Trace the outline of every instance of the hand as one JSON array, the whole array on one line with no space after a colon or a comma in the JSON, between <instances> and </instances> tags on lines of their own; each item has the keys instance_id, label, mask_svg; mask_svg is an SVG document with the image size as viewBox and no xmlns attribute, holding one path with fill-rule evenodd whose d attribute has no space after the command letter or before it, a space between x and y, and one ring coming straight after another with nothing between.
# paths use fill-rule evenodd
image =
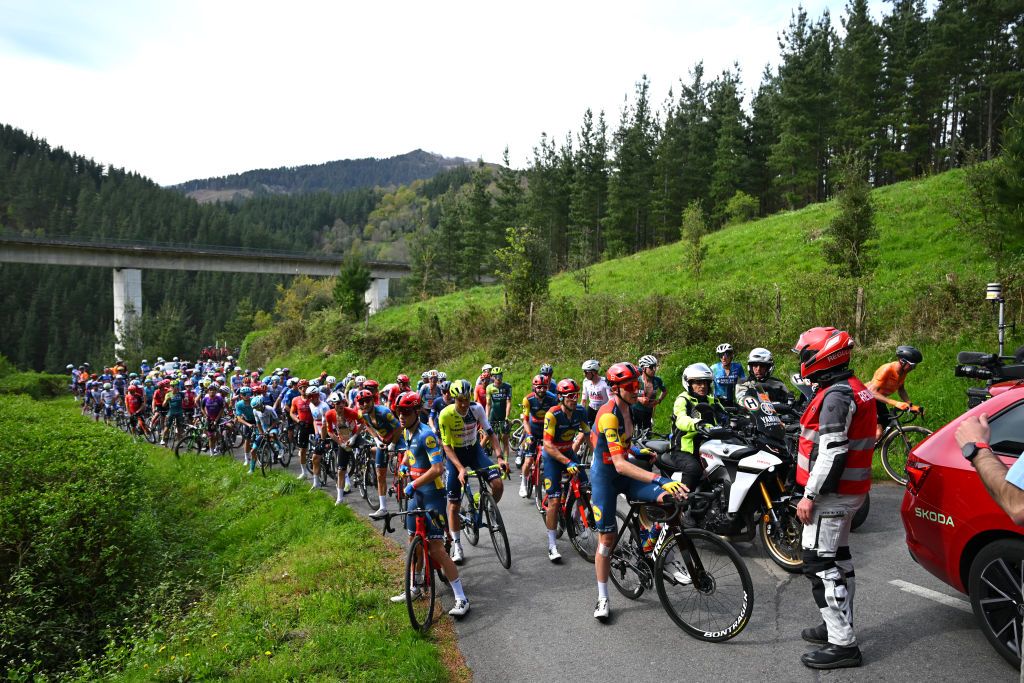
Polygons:
<instances>
[{"instance_id":1,"label":"hand","mask_svg":"<svg viewBox=\"0 0 1024 683\"><path fill-rule=\"evenodd\" d=\"M416 489L412 482L404 488L404 493L407 498L412 498Z\"/></svg>"},{"instance_id":2,"label":"hand","mask_svg":"<svg viewBox=\"0 0 1024 683\"><path fill-rule=\"evenodd\" d=\"M410 470L409 469L408 465L404 464L402 464L399 468L399 472L404 475L404 474L408 474Z\"/></svg>"},{"instance_id":3,"label":"hand","mask_svg":"<svg viewBox=\"0 0 1024 683\"><path fill-rule=\"evenodd\" d=\"M813 520L814 501L805 497L801 499L797 506L797 517L803 525L811 524Z\"/></svg>"},{"instance_id":4,"label":"hand","mask_svg":"<svg viewBox=\"0 0 1024 683\"><path fill-rule=\"evenodd\" d=\"M668 480L664 483L661 483L661 488L672 495L677 499L686 499L689 490L683 483L673 480Z\"/></svg>"},{"instance_id":5,"label":"hand","mask_svg":"<svg viewBox=\"0 0 1024 683\"><path fill-rule=\"evenodd\" d=\"M955 433L955 438L958 444L962 448L966 443L983 442L988 442L991 434L986 413L981 413L979 416L967 418L960 424Z\"/></svg>"},{"instance_id":6,"label":"hand","mask_svg":"<svg viewBox=\"0 0 1024 683\"><path fill-rule=\"evenodd\" d=\"M458 478L461 484L465 485L466 479L466 470L465 466L458 469Z\"/></svg>"},{"instance_id":7,"label":"hand","mask_svg":"<svg viewBox=\"0 0 1024 683\"><path fill-rule=\"evenodd\" d=\"M910 410L910 404L906 402L896 402L894 406L897 409L901 411L906 411Z\"/></svg>"},{"instance_id":8,"label":"hand","mask_svg":"<svg viewBox=\"0 0 1024 683\"><path fill-rule=\"evenodd\" d=\"M925 412L923 406L910 404L910 411L923 416Z\"/></svg>"},{"instance_id":9,"label":"hand","mask_svg":"<svg viewBox=\"0 0 1024 683\"><path fill-rule=\"evenodd\" d=\"M569 460L566 464L566 471L571 475L577 474L579 466L575 461Z\"/></svg>"}]
</instances>

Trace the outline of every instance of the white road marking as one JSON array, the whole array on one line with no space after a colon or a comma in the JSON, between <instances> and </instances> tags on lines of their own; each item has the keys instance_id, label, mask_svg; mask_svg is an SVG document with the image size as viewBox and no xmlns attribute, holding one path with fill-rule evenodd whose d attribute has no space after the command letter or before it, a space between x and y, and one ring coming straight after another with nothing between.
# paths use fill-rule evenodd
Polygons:
<instances>
[{"instance_id":1,"label":"white road marking","mask_svg":"<svg viewBox=\"0 0 1024 683\"><path fill-rule=\"evenodd\" d=\"M901 580L891 580L889 583L906 592L914 594L931 600L970 613L974 613L968 601L941 593L918 585Z\"/></svg>"}]
</instances>

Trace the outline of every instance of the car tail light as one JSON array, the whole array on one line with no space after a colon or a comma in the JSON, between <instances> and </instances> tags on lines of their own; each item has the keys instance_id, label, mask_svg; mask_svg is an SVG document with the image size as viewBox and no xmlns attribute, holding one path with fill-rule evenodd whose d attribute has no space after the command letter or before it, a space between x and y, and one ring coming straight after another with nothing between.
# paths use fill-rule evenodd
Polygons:
<instances>
[{"instance_id":1,"label":"car tail light","mask_svg":"<svg viewBox=\"0 0 1024 683\"><path fill-rule=\"evenodd\" d=\"M908 462L906 469L908 477L907 487L912 493L917 494L920 490L931 468L931 465L920 461L913 460Z\"/></svg>"}]
</instances>

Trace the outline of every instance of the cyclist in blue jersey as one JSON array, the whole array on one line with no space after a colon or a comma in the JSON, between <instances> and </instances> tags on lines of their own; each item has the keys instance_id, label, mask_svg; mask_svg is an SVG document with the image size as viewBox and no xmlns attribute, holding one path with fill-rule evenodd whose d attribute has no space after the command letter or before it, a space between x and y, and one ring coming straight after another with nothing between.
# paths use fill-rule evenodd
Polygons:
<instances>
[{"instance_id":1,"label":"cyclist in blue jersey","mask_svg":"<svg viewBox=\"0 0 1024 683\"><path fill-rule=\"evenodd\" d=\"M736 389L737 385L747 378L742 364L733 361L734 353L734 347L728 343L722 343L715 349L720 361L712 366L714 397L726 405L734 407Z\"/></svg>"},{"instance_id":2,"label":"cyclist in blue jersey","mask_svg":"<svg viewBox=\"0 0 1024 683\"><path fill-rule=\"evenodd\" d=\"M388 407L376 403L376 397L369 389L363 389L358 392L356 399L361 420L376 443L375 463L377 475L377 485L380 503L379 509L368 515L375 519L383 518L387 514L386 477L387 471L388 449L391 444L397 444L401 438L401 428L398 420Z\"/></svg>"},{"instance_id":3,"label":"cyclist in blue jersey","mask_svg":"<svg viewBox=\"0 0 1024 683\"><path fill-rule=\"evenodd\" d=\"M519 492L520 497L526 498L527 494L527 483L534 465L535 456L539 456L542 452L544 421L547 411L558 403L557 395L548 390L549 380L544 376L538 373L532 380L533 391L523 397L521 419L524 427L529 429L530 439L530 446L524 458L522 469L522 477Z\"/></svg>"}]
</instances>

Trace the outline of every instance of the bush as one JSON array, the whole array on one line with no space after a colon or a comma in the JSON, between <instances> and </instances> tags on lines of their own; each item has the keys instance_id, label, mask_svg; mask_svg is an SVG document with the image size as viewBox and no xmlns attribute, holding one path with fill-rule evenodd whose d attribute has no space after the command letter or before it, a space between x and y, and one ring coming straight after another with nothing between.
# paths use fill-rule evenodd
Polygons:
<instances>
[{"instance_id":1,"label":"bush","mask_svg":"<svg viewBox=\"0 0 1024 683\"><path fill-rule=\"evenodd\" d=\"M18 371L11 361L0 353L0 379Z\"/></svg>"},{"instance_id":2,"label":"bush","mask_svg":"<svg viewBox=\"0 0 1024 683\"><path fill-rule=\"evenodd\" d=\"M141 451L127 437L104 426L69 419L65 403L38 404L23 396L0 396L0 470L5 474L0 480L0 668L8 670L31 668L44 672L58 672L85 655L103 648L111 627L123 626L132 613L140 587L155 573L160 560L157 527L151 512L152 504L140 465Z\"/></svg>"},{"instance_id":3,"label":"bush","mask_svg":"<svg viewBox=\"0 0 1024 683\"><path fill-rule=\"evenodd\" d=\"M35 399L53 398L67 393L70 380L69 376L34 372L26 372L4 375L0 374L0 394L25 394Z\"/></svg>"}]
</instances>

